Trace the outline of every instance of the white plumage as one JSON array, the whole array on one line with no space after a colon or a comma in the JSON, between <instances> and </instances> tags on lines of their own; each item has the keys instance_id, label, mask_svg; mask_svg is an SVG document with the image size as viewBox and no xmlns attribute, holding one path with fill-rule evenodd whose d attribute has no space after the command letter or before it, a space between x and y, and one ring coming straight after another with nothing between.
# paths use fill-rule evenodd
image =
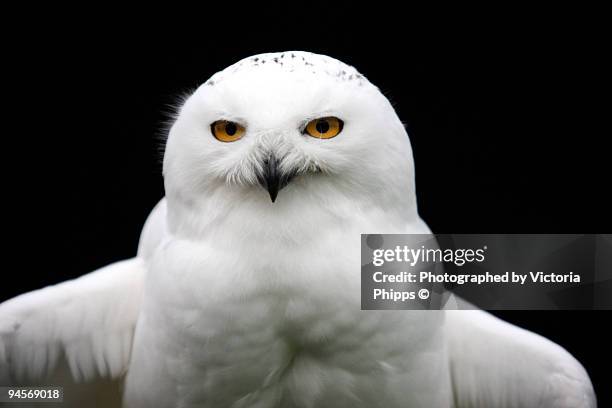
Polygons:
<instances>
[{"instance_id":1,"label":"white plumage","mask_svg":"<svg viewBox=\"0 0 612 408\"><path fill-rule=\"evenodd\" d=\"M509 407L595 407L591 382L581 365L562 348L541 337L505 323L481 311L360 311L360 233L428 233L428 228L417 214L411 145L404 129L387 99L355 69L329 57L301 52L287 52L249 57L215 75L186 100L169 134L164 161L166 197L153 211L144 228L137 258L112 265L75 280L23 295L0 305L0 383L57 383L65 360L75 381L88 380L89 387L66 388L66 401L95 407L94 393L116 394L118 383L124 381L123 403L128 407ZM316 139L303 133L307 122L320 117L338 117L345 123L341 133L331 139ZM260 184L273 156L279 173L294 176L273 204ZM245 127L244 137L228 144L212 136L210 124L220 120L233 121ZM73 380L61 377L66 386Z\"/></svg>"}]
</instances>

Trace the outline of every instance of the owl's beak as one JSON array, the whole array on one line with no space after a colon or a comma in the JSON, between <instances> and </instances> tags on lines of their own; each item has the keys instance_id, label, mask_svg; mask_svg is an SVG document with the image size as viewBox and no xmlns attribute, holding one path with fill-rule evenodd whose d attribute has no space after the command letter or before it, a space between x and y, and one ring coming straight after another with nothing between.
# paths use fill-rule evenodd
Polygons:
<instances>
[{"instance_id":1,"label":"owl's beak","mask_svg":"<svg viewBox=\"0 0 612 408\"><path fill-rule=\"evenodd\" d=\"M279 191L283 189L288 184L292 177L292 175L283 173L280 168L278 159L272 154L263 162L263 173L258 178L261 185L268 191L271 201L274 203L277 197Z\"/></svg>"}]
</instances>

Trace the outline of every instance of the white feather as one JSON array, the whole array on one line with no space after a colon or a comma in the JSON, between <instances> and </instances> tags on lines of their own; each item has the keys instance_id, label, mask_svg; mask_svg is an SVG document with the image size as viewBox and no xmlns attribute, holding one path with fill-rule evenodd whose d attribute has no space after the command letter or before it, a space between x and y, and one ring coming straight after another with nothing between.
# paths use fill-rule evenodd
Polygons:
<instances>
[{"instance_id":1,"label":"white feather","mask_svg":"<svg viewBox=\"0 0 612 408\"><path fill-rule=\"evenodd\" d=\"M592 408L596 406L592 385L586 372L579 362L561 347L540 336L504 322L483 311L473 310L447 311L447 329L450 357L450 363L457 406L474 408L503 407L521 408L542 407L567 408Z\"/></svg>"},{"instance_id":2,"label":"white feather","mask_svg":"<svg viewBox=\"0 0 612 408\"><path fill-rule=\"evenodd\" d=\"M129 349L121 348L122 343L131 345L134 330L140 309L144 275L143 260L135 259L116 263L76 279L25 294L0 304L0 384L9 385L40 383L51 385L60 381L67 386L80 382L90 382L103 378L116 379L127 371L129 359ZM61 372L67 365L71 375ZM70 393L66 392L67 403L71 401ZM105 386L105 393L111 389ZM118 389L118 382L113 386Z\"/></svg>"}]
</instances>

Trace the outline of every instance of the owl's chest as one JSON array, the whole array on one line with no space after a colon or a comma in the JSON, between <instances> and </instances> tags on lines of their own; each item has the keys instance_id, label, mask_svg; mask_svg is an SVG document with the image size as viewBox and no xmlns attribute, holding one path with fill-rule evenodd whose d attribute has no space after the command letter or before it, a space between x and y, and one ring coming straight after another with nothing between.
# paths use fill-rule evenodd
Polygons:
<instances>
[{"instance_id":1,"label":"owl's chest","mask_svg":"<svg viewBox=\"0 0 612 408\"><path fill-rule=\"evenodd\" d=\"M146 303L144 312L165 340L154 346L164 358L164 369L178 390L185 406L225 406L308 407L314 400L335 402L335 406L375 406L386 401L386 406L396 406L395 402L377 393L374 399L370 392L375 388L388 389L390 380L398 390L406 386L396 383L411 371L421 352L430 352L440 347L428 340L435 337L441 324L440 316L417 314L360 311L360 271L359 240L346 241L341 245L330 245L330 237L309 247L275 247L265 245L233 251L184 243L171 243L154 261L149 288L151 301Z\"/></svg>"},{"instance_id":2,"label":"owl's chest","mask_svg":"<svg viewBox=\"0 0 612 408\"><path fill-rule=\"evenodd\" d=\"M253 345L260 339L268 345L273 337L292 337L288 341L328 335L353 318L352 314L360 313L360 269L359 240L338 246L323 241L306 245L254 245L238 248L209 246L204 244L196 245L180 242L168 245L164 252L153 259L151 294L157 301L151 305L170 322L189 328L192 335L206 339L209 345L213 339L222 339L226 347L242 347L241 339Z\"/></svg>"}]
</instances>

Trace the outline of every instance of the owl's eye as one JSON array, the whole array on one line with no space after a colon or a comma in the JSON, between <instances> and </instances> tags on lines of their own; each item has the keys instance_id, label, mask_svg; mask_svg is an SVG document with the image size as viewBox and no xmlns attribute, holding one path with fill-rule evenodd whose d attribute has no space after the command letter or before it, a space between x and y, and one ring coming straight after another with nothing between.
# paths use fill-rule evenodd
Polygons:
<instances>
[{"instance_id":1,"label":"owl's eye","mask_svg":"<svg viewBox=\"0 0 612 408\"><path fill-rule=\"evenodd\" d=\"M305 129L306 133L315 138L328 139L332 138L338 135L342 130L344 125L343 121L335 117L325 117L312 120L307 125Z\"/></svg>"},{"instance_id":2,"label":"owl's eye","mask_svg":"<svg viewBox=\"0 0 612 408\"><path fill-rule=\"evenodd\" d=\"M223 142L233 142L239 139L244 135L245 131L244 127L234 122L223 120L219 120L211 123L211 131L215 138Z\"/></svg>"}]
</instances>

